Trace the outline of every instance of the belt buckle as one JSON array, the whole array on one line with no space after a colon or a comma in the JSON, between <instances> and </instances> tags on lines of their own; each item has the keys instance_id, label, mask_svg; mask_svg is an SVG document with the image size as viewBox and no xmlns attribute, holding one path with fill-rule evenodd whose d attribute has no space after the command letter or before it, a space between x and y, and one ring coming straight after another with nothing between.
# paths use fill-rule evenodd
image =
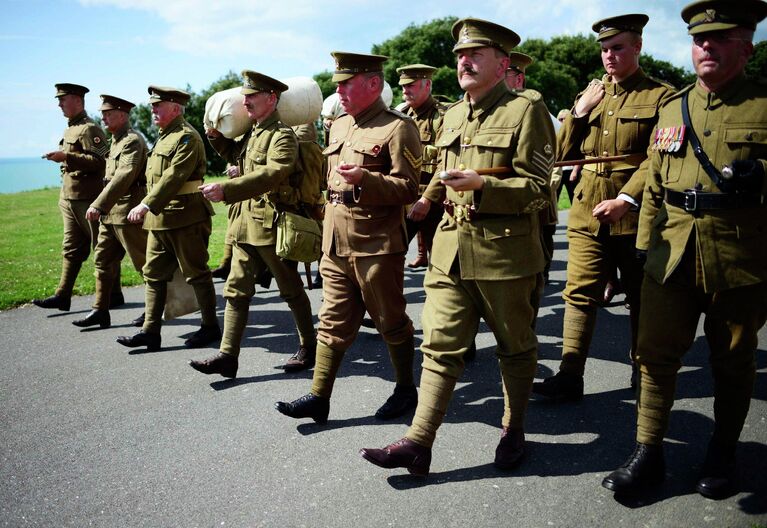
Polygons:
<instances>
[{"instance_id":1,"label":"belt buckle","mask_svg":"<svg viewBox=\"0 0 767 528\"><path fill-rule=\"evenodd\" d=\"M697 209L697 197L698 191L694 189L688 189L683 192L684 196L684 200L683 207L686 212L695 212Z\"/></svg>"}]
</instances>

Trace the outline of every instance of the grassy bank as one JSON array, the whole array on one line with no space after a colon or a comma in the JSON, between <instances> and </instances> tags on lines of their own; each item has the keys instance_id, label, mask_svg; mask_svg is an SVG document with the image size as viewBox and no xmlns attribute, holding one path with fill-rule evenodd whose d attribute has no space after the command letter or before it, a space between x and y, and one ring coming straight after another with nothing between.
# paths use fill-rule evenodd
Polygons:
<instances>
[{"instance_id":1,"label":"grassy bank","mask_svg":"<svg viewBox=\"0 0 767 528\"><path fill-rule=\"evenodd\" d=\"M63 225L58 206L59 188L50 188L11 194L0 194L0 296L0 310L28 303L33 299L51 295L58 284L61 267L61 249ZM213 218L213 232L209 246L210 264L215 267L222 256L226 222L226 206L214 203L216 214ZM93 294L95 290L93 258L89 258L80 272L74 291L75 295ZM129 286L141 284L141 278L126 256L122 264L122 285ZM217 178L206 178L206 181L213 181Z\"/></svg>"},{"instance_id":2,"label":"grassy bank","mask_svg":"<svg viewBox=\"0 0 767 528\"><path fill-rule=\"evenodd\" d=\"M0 311L27 303L32 299L45 297L53 293L58 283L61 267L62 218L57 205L59 192L58 187L12 194L0 194L0 251ZM211 268L217 266L223 252L223 243L226 226L226 206L214 203L216 214L213 218L213 232L209 248ZM74 290L75 295L94 294L95 286L93 259L89 258L82 268ZM122 285L129 286L141 284L141 277L133 268L129 258L124 258L122 265ZM560 209L567 209L570 205L566 192L563 192L559 203ZM221 178L210 178L205 181L214 181Z\"/></svg>"}]
</instances>

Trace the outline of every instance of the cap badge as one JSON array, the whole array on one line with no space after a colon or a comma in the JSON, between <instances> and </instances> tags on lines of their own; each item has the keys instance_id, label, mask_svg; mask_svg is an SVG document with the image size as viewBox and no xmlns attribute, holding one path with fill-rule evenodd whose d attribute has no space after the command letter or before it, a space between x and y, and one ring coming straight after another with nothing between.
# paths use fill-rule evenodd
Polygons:
<instances>
[{"instance_id":1,"label":"cap badge","mask_svg":"<svg viewBox=\"0 0 767 528\"><path fill-rule=\"evenodd\" d=\"M461 35L464 40L466 40L470 39L470 35L469 33L468 26L464 25L464 26L461 32Z\"/></svg>"},{"instance_id":2,"label":"cap badge","mask_svg":"<svg viewBox=\"0 0 767 528\"><path fill-rule=\"evenodd\" d=\"M714 9L709 9L705 11L705 15L704 22L708 23L715 22L716 18L716 10Z\"/></svg>"}]
</instances>

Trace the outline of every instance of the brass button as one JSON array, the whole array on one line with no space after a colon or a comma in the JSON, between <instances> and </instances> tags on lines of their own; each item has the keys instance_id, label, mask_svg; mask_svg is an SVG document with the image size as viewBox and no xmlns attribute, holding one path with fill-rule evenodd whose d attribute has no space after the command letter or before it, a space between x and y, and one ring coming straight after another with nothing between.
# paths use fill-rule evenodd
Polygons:
<instances>
[{"instance_id":1,"label":"brass button","mask_svg":"<svg viewBox=\"0 0 767 528\"><path fill-rule=\"evenodd\" d=\"M614 115L614 111L610 110L609 112L608 110L608 115L610 116Z\"/></svg>"},{"instance_id":2,"label":"brass button","mask_svg":"<svg viewBox=\"0 0 767 528\"><path fill-rule=\"evenodd\" d=\"M470 144L471 140L471 138L469 137L465 137L464 139L464 143L469 144Z\"/></svg>"},{"instance_id":3,"label":"brass button","mask_svg":"<svg viewBox=\"0 0 767 528\"><path fill-rule=\"evenodd\" d=\"M703 134L707 137L711 135L711 130L709 129L704 129Z\"/></svg>"},{"instance_id":4,"label":"brass button","mask_svg":"<svg viewBox=\"0 0 767 528\"><path fill-rule=\"evenodd\" d=\"M488 140L488 145L492 145L492 140Z\"/></svg>"},{"instance_id":5,"label":"brass button","mask_svg":"<svg viewBox=\"0 0 767 528\"><path fill-rule=\"evenodd\" d=\"M637 120L638 116L636 113L633 117L634 117L635 120L636 118Z\"/></svg>"},{"instance_id":6,"label":"brass button","mask_svg":"<svg viewBox=\"0 0 767 528\"><path fill-rule=\"evenodd\" d=\"M339 186L340 184L340 180L335 180L335 182L334 182L336 186Z\"/></svg>"},{"instance_id":7,"label":"brass button","mask_svg":"<svg viewBox=\"0 0 767 528\"><path fill-rule=\"evenodd\" d=\"M462 163L461 163L458 168L462 171L466 169L466 166Z\"/></svg>"},{"instance_id":8,"label":"brass button","mask_svg":"<svg viewBox=\"0 0 767 528\"><path fill-rule=\"evenodd\" d=\"M369 213L367 216L368 218L372 218L372 214Z\"/></svg>"},{"instance_id":9,"label":"brass button","mask_svg":"<svg viewBox=\"0 0 767 528\"><path fill-rule=\"evenodd\" d=\"M602 155L606 157L607 156L609 155L607 151L603 151Z\"/></svg>"},{"instance_id":10,"label":"brass button","mask_svg":"<svg viewBox=\"0 0 767 528\"><path fill-rule=\"evenodd\" d=\"M603 133L604 137L605 136L609 135L609 131L608 130L604 130Z\"/></svg>"},{"instance_id":11,"label":"brass button","mask_svg":"<svg viewBox=\"0 0 767 528\"><path fill-rule=\"evenodd\" d=\"M612 96L613 99L617 99L618 97L618 95L616 94Z\"/></svg>"},{"instance_id":12,"label":"brass button","mask_svg":"<svg viewBox=\"0 0 767 528\"><path fill-rule=\"evenodd\" d=\"M754 135L752 132L748 132L745 137L747 141L751 141L754 139Z\"/></svg>"},{"instance_id":13,"label":"brass button","mask_svg":"<svg viewBox=\"0 0 767 528\"><path fill-rule=\"evenodd\" d=\"M506 235L510 235L511 234L511 230L509 228L505 228L504 231L504 232Z\"/></svg>"},{"instance_id":14,"label":"brass button","mask_svg":"<svg viewBox=\"0 0 767 528\"><path fill-rule=\"evenodd\" d=\"M462 191L458 191L458 193L457 193L459 197L463 197L464 196L464 192Z\"/></svg>"}]
</instances>

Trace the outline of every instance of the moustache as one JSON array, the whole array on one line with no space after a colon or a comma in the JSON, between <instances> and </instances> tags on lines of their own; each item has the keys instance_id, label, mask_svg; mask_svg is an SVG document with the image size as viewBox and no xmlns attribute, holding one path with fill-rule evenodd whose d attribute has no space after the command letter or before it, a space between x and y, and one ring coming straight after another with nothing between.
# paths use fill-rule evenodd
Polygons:
<instances>
[{"instance_id":1,"label":"moustache","mask_svg":"<svg viewBox=\"0 0 767 528\"><path fill-rule=\"evenodd\" d=\"M464 74L476 75L478 73L469 66L465 66L461 68L461 73Z\"/></svg>"}]
</instances>

